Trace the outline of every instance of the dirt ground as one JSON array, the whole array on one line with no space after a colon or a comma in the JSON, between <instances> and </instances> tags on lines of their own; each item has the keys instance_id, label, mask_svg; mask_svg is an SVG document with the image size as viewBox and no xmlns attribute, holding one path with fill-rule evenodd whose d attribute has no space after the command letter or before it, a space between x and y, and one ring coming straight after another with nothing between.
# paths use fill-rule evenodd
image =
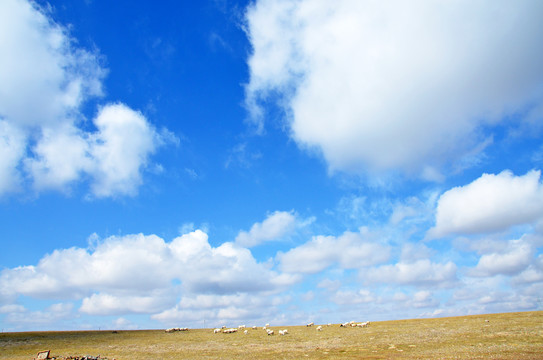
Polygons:
<instances>
[{"instance_id":1,"label":"dirt ground","mask_svg":"<svg viewBox=\"0 0 543 360\"><path fill-rule=\"evenodd\" d=\"M486 359L543 359L543 311L442 318L373 322L367 327L342 328L337 323L330 326L323 325L323 331L317 331L315 326L271 326L275 331L275 335L269 337L261 327L256 330L249 329L248 334L241 332L230 334L214 334L212 329L191 329L185 332L166 333L162 330L122 331L82 331L48 332L0 333L0 359L27 360L35 358L40 350L51 350L51 357L63 358L89 356L118 360L181 359ZM280 329L288 329L288 334L284 336L277 335Z\"/></svg>"}]
</instances>

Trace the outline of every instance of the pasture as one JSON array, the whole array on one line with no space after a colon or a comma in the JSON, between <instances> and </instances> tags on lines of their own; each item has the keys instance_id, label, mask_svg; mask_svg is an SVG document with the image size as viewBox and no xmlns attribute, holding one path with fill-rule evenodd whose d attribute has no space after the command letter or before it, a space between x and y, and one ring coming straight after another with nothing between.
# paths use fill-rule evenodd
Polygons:
<instances>
[{"instance_id":1,"label":"pasture","mask_svg":"<svg viewBox=\"0 0 543 360\"><path fill-rule=\"evenodd\" d=\"M343 328L336 324L329 326L324 325L322 331L317 331L315 326L269 326L276 331L274 336L268 336L260 324L246 324L260 326L256 331L249 328L248 333L214 334L212 329L192 329L182 332L166 333L162 330L120 331L81 331L0 333L0 359L21 360L31 360L42 350L51 350L51 356L62 358L88 355L117 360L182 359L426 359L543 359L543 311L439 318L373 322L369 327ZM288 329L288 334L284 336L277 335L280 329ZM234 327L240 324L227 324ZM352 319L362 321L367 319Z\"/></svg>"}]
</instances>

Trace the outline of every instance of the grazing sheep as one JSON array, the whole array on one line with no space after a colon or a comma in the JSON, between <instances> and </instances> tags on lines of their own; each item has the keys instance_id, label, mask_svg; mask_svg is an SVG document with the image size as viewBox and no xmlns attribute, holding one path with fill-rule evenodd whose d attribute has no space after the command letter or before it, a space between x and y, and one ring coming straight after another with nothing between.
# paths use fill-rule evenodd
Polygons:
<instances>
[{"instance_id":1,"label":"grazing sheep","mask_svg":"<svg viewBox=\"0 0 543 360\"><path fill-rule=\"evenodd\" d=\"M269 327L271 325L268 323L264 325L267 327Z\"/></svg>"},{"instance_id":2,"label":"grazing sheep","mask_svg":"<svg viewBox=\"0 0 543 360\"><path fill-rule=\"evenodd\" d=\"M265 326L264 325L263 330L267 330L267 326Z\"/></svg>"},{"instance_id":3,"label":"grazing sheep","mask_svg":"<svg viewBox=\"0 0 543 360\"><path fill-rule=\"evenodd\" d=\"M248 330L244 330L244 334L247 335L248 334Z\"/></svg>"},{"instance_id":4,"label":"grazing sheep","mask_svg":"<svg viewBox=\"0 0 543 360\"><path fill-rule=\"evenodd\" d=\"M253 330L257 330L257 326L253 326L252 328Z\"/></svg>"},{"instance_id":5,"label":"grazing sheep","mask_svg":"<svg viewBox=\"0 0 543 360\"><path fill-rule=\"evenodd\" d=\"M226 326L224 325L220 328L222 329L226 329Z\"/></svg>"},{"instance_id":6,"label":"grazing sheep","mask_svg":"<svg viewBox=\"0 0 543 360\"><path fill-rule=\"evenodd\" d=\"M316 329L318 331L322 331L322 326L319 325Z\"/></svg>"},{"instance_id":7,"label":"grazing sheep","mask_svg":"<svg viewBox=\"0 0 543 360\"><path fill-rule=\"evenodd\" d=\"M283 335L281 336L285 335L285 334L284 330L279 330L278 334L279 332L279 335Z\"/></svg>"},{"instance_id":8,"label":"grazing sheep","mask_svg":"<svg viewBox=\"0 0 543 360\"><path fill-rule=\"evenodd\" d=\"M344 323L339 325L341 326L339 327L346 327L350 324L348 323Z\"/></svg>"},{"instance_id":9,"label":"grazing sheep","mask_svg":"<svg viewBox=\"0 0 543 360\"><path fill-rule=\"evenodd\" d=\"M242 330L240 329L245 329L246 327L246 325L240 325L239 324L238 329Z\"/></svg>"},{"instance_id":10,"label":"grazing sheep","mask_svg":"<svg viewBox=\"0 0 543 360\"><path fill-rule=\"evenodd\" d=\"M284 329L283 332L284 334L288 334L288 330L286 329Z\"/></svg>"},{"instance_id":11,"label":"grazing sheep","mask_svg":"<svg viewBox=\"0 0 543 360\"><path fill-rule=\"evenodd\" d=\"M311 322L307 324L306 327L310 327L314 325L314 322Z\"/></svg>"},{"instance_id":12,"label":"grazing sheep","mask_svg":"<svg viewBox=\"0 0 543 360\"><path fill-rule=\"evenodd\" d=\"M221 333L221 329L217 328L215 329L214 330L214 334Z\"/></svg>"},{"instance_id":13,"label":"grazing sheep","mask_svg":"<svg viewBox=\"0 0 543 360\"><path fill-rule=\"evenodd\" d=\"M176 331L176 329L174 328L169 328L164 331L167 333L171 333Z\"/></svg>"},{"instance_id":14,"label":"grazing sheep","mask_svg":"<svg viewBox=\"0 0 543 360\"><path fill-rule=\"evenodd\" d=\"M274 331L270 329L266 330L268 335L274 335Z\"/></svg>"}]
</instances>

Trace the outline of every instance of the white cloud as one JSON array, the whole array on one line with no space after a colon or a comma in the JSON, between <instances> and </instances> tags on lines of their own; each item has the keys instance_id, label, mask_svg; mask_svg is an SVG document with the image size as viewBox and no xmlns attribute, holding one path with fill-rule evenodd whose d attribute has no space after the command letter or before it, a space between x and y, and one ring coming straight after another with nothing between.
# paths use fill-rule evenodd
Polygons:
<instances>
[{"instance_id":1,"label":"white cloud","mask_svg":"<svg viewBox=\"0 0 543 360\"><path fill-rule=\"evenodd\" d=\"M285 109L292 136L301 147L314 147L321 151L332 170L352 171L397 169L408 172L421 173L425 179L442 180L443 176L437 168L446 163L452 164L466 156L474 157L471 151L487 140L479 131L482 126L492 126L507 115L543 102L541 90L543 51L539 44L543 41L542 4L536 1L448 2L376 2L352 0L329 1L323 0L259 0L249 7L246 15L247 33L254 51L248 60L250 80L246 87L246 106L259 131L263 129L264 110L260 105L270 99Z\"/></svg>"},{"instance_id":2,"label":"white cloud","mask_svg":"<svg viewBox=\"0 0 543 360\"><path fill-rule=\"evenodd\" d=\"M201 294L190 296L183 296L178 304L174 307L152 316L153 319L158 320L166 324L175 324L181 322L198 322L207 319L212 321L212 326L218 326L236 320L240 321L262 319L276 310L276 307L284 303L288 298L277 296L261 296L257 294L238 293L227 295Z\"/></svg>"},{"instance_id":3,"label":"white cloud","mask_svg":"<svg viewBox=\"0 0 543 360\"><path fill-rule=\"evenodd\" d=\"M330 292L334 292L338 290L341 286L342 285L340 280L333 280L326 278L317 284L317 287L326 289L326 290Z\"/></svg>"},{"instance_id":4,"label":"white cloud","mask_svg":"<svg viewBox=\"0 0 543 360\"><path fill-rule=\"evenodd\" d=\"M407 294L403 292L398 292L393 295L391 299L394 306L399 306L412 309L429 308L435 308L439 305L439 301L434 298L434 293L428 290L421 290L411 294ZM428 316L438 316L438 310L434 310L437 312Z\"/></svg>"},{"instance_id":5,"label":"white cloud","mask_svg":"<svg viewBox=\"0 0 543 360\"><path fill-rule=\"evenodd\" d=\"M276 211L268 216L262 223L255 223L251 228L249 232L244 231L240 231L235 240L236 243L244 247L253 247L267 241L279 240L294 231L296 227L296 214L292 212Z\"/></svg>"},{"instance_id":6,"label":"white cloud","mask_svg":"<svg viewBox=\"0 0 543 360\"><path fill-rule=\"evenodd\" d=\"M199 230L190 234L179 237L173 240L170 246L172 252L179 263L177 273L186 288L193 292L208 292L222 294L236 292L273 291L295 283L300 278L286 274L279 274L269 270L262 264L257 263L249 250L233 243L227 242L215 248L211 247L207 240L207 235Z\"/></svg>"},{"instance_id":7,"label":"white cloud","mask_svg":"<svg viewBox=\"0 0 543 360\"><path fill-rule=\"evenodd\" d=\"M280 268L284 271L291 273L316 273L323 270L328 267L336 264L342 268L356 269L381 263L387 260L389 256L389 249L388 247L372 241L372 236L366 229L362 228L359 233L347 232L338 237L330 236L315 236L309 241L284 253L277 253L277 259L280 264Z\"/></svg>"},{"instance_id":8,"label":"white cloud","mask_svg":"<svg viewBox=\"0 0 543 360\"><path fill-rule=\"evenodd\" d=\"M26 142L24 133L6 121L2 120L0 112L0 196L4 193L10 192L18 190L21 179L21 175L16 169L20 159L23 157L25 150L25 142Z\"/></svg>"},{"instance_id":9,"label":"white cloud","mask_svg":"<svg viewBox=\"0 0 543 360\"><path fill-rule=\"evenodd\" d=\"M5 323L12 324L18 329L26 329L30 326L41 329L48 330L59 328L58 323L64 320L71 320L76 316L73 311L73 304L69 303L56 303L51 305L42 311L31 311L24 307L19 305L2 307L11 310L5 314Z\"/></svg>"},{"instance_id":10,"label":"white cloud","mask_svg":"<svg viewBox=\"0 0 543 360\"><path fill-rule=\"evenodd\" d=\"M88 172L93 161L88 157L89 145L87 141L83 138L79 130L68 124L61 128L55 129L43 129L41 138L34 148L35 157L25 159L26 170L31 175L34 180L34 187L39 190L46 189L64 189L66 185L80 178L83 172Z\"/></svg>"},{"instance_id":11,"label":"white cloud","mask_svg":"<svg viewBox=\"0 0 543 360\"><path fill-rule=\"evenodd\" d=\"M421 243L407 243L402 247L401 252L400 258L401 262L413 262L419 260L430 258L433 251L423 244Z\"/></svg>"},{"instance_id":12,"label":"white cloud","mask_svg":"<svg viewBox=\"0 0 543 360\"><path fill-rule=\"evenodd\" d=\"M98 197L122 195L135 195L142 182L142 172L158 146L167 141L175 142L175 137L166 131L159 135L143 115L120 103L103 106L93 121L96 131L85 131L80 126L86 119L80 112L82 106L89 98L103 95L102 81L107 71L101 66L99 54L78 47L76 40L71 38L67 29L51 20L46 12L33 2L21 0L5 0L0 5L0 52L4 54L0 60L0 165L0 196L27 187L26 181L30 182L36 191L51 189L67 192L74 183L90 178L92 195Z\"/></svg>"},{"instance_id":13,"label":"white cloud","mask_svg":"<svg viewBox=\"0 0 543 360\"><path fill-rule=\"evenodd\" d=\"M119 296L105 293L93 294L89 297L84 298L81 306L79 310L83 313L94 315L115 315L129 313L155 313L161 311L169 306L172 306L175 301L175 296L168 291L155 290L149 293L139 295Z\"/></svg>"},{"instance_id":14,"label":"white cloud","mask_svg":"<svg viewBox=\"0 0 543 360\"><path fill-rule=\"evenodd\" d=\"M27 172L34 180L34 186L37 190L50 189L64 190L68 184L81 179L83 175L91 175L91 193L98 198L119 195L135 195L142 182L141 176L150 156L163 141L162 137L140 112L134 111L122 103L105 105L93 121L98 130L93 133L85 133L68 123L56 128L43 128L41 138L33 149L35 156L24 160Z\"/></svg>"},{"instance_id":15,"label":"white cloud","mask_svg":"<svg viewBox=\"0 0 543 360\"><path fill-rule=\"evenodd\" d=\"M139 326L131 322L131 321L121 317L114 320L112 324L112 328L116 329L131 330L135 330L139 328Z\"/></svg>"},{"instance_id":16,"label":"white cloud","mask_svg":"<svg viewBox=\"0 0 543 360\"><path fill-rule=\"evenodd\" d=\"M82 101L89 96L98 96L102 94L102 80L106 71L100 66L98 55L76 47L76 41L70 38L67 29L53 22L42 9L37 8L36 3L20 0L5 0L0 5L0 44L3 55L0 61L0 73L3 80L0 84L0 114L24 128L36 126L50 127L64 122L71 113L76 112Z\"/></svg>"},{"instance_id":17,"label":"white cloud","mask_svg":"<svg viewBox=\"0 0 543 360\"><path fill-rule=\"evenodd\" d=\"M225 243L215 248L209 244L207 235L201 229L179 237L168 243L156 235L145 236L141 234L110 237L94 243L92 249L73 248L56 250L51 254L44 256L37 265L4 269L0 274L0 288L2 296L8 300L20 295L36 298L82 299L81 312L96 315L111 315L131 313L157 313L172 306L180 292L191 294L226 294L257 293L269 296L287 288L299 280L298 276L278 273L268 269L267 265L257 262L248 249L239 247L232 243Z\"/></svg>"},{"instance_id":18,"label":"white cloud","mask_svg":"<svg viewBox=\"0 0 543 360\"><path fill-rule=\"evenodd\" d=\"M429 238L444 236L450 234L468 234L501 231L515 225L531 223L543 217L543 187L539 181L540 177L540 171L531 171L522 176L515 176L509 171L504 171L497 175L485 174L468 185L454 188L446 192L439 198L436 213L436 225L428 233Z\"/></svg>"},{"instance_id":19,"label":"white cloud","mask_svg":"<svg viewBox=\"0 0 543 360\"><path fill-rule=\"evenodd\" d=\"M424 260L418 260L414 262L400 262L395 264L376 267L361 271L361 276L367 283L378 283L422 286L441 287L447 287L452 285L457 279L456 273L457 267L453 262L441 263L434 263L426 259Z\"/></svg>"},{"instance_id":20,"label":"white cloud","mask_svg":"<svg viewBox=\"0 0 543 360\"><path fill-rule=\"evenodd\" d=\"M439 302L434 299L431 292L426 290L416 292L413 296L413 306L417 308L419 308L434 307L439 305Z\"/></svg>"},{"instance_id":21,"label":"white cloud","mask_svg":"<svg viewBox=\"0 0 543 360\"><path fill-rule=\"evenodd\" d=\"M148 163L148 158L162 141L160 136L141 113L133 110L122 104L112 104L102 108L94 121L98 129L91 148L91 153L95 162L96 169L93 169L92 174L94 181L92 188L94 194L99 197L110 196L115 194L134 195L141 182L141 170Z\"/></svg>"},{"instance_id":22,"label":"white cloud","mask_svg":"<svg viewBox=\"0 0 543 360\"><path fill-rule=\"evenodd\" d=\"M470 273L469 275L485 277L497 275L517 275L528 267L531 263L535 261L534 257L534 250L532 246L524 240L517 240L509 241L507 248L500 252L485 254L481 256L475 268Z\"/></svg>"},{"instance_id":23,"label":"white cloud","mask_svg":"<svg viewBox=\"0 0 543 360\"><path fill-rule=\"evenodd\" d=\"M526 269L521 273L513 279L514 283L520 284L541 283L543 282L543 253L537 257L537 259L530 264L527 269Z\"/></svg>"},{"instance_id":24,"label":"white cloud","mask_svg":"<svg viewBox=\"0 0 543 360\"><path fill-rule=\"evenodd\" d=\"M373 294L370 291L362 289L363 290L355 291L348 290L342 291L338 291L331 296L330 300L336 304L341 305L348 305L376 303L379 299Z\"/></svg>"}]
</instances>

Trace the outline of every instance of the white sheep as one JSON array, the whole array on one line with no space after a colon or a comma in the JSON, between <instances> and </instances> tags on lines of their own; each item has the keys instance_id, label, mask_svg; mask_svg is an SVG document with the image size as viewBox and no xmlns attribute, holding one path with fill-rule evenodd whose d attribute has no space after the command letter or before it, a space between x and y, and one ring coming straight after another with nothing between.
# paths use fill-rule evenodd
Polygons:
<instances>
[{"instance_id":1,"label":"white sheep","mask_svg":"<svg viewBox=\"0 0 543 360\"><path fill-rule=\"evenodd\" d=\"M284 329L283 332L284 334L288 334L288 330L286 329Z\"/></svg>"},{"instance_id":2,"label":"white sheep","mask_svg":"<svg viewBox=\"0 0 543 360\"><path fill-rule=\"evenodd\" d=\"M314 325L314 322L311 322L307 324L306 327L310 327Z\"/></svg>"},{"instance_id":3,"label":"white sheep","mask_svg":"<svg viewBox=\"0 0 543 360\"><path fill-rule=\"evenodd\" d=\"M253 330L257 330L257 326L253 326L252 328Z\"/></svg>"},{"instance_id":4,"label":"white sheep","mask_svg":"<svg viewBox=\"0 0 543 360\"><path fill-rule=\"evenodd\" d=\"M268 335L274 335L274 331L270 329L266 330Z\"/></svg>"},{"instance_id":5,"label":"white sheep","mask_svg":"<svg viewBox=\"0 0 543 360\"><path fill-rule=\"evenodd\" d=\"M221 333L221 329L217 328L215 329L214 330L214 334Z\"/></svg>"},{"instance_id":6,"label":"white sheep","mask_svg":"<svg viewBox=\"0 0 543 360\"><path fill-rule=\"evenodd\" d=\"M267 327L269 327L271 325L268 323L264 325Z\"/></svg>"},{"instance_id":7,"label":"white sheep","mask_svg":"<svg viewBox=\"0 0 543 360\"><path fill-rule=\"evenodd\" d=\"M318 331L322 331L322 326L319 325L316 329Z\"/></svg>"},{"instance_id":8,"label":"white sheep","mask_svg":"<svg viewBox=\"0 0 543 360\"><path fill-rule=\"evenodd\" d=\"M245 329L246 327L246 325L240 325L239 324L238 329L242 330L240 329Z\"/></svg>"},{"instance_id":9,"label":"white sheep","mask_svg":"<svg viewBox=\"0 0 543 360\"><path fill-rule=\"evenodd\" d=\"M247 335L248 334L248 330L244 330L244 334Z\"/></svg>"}]
</instances>

